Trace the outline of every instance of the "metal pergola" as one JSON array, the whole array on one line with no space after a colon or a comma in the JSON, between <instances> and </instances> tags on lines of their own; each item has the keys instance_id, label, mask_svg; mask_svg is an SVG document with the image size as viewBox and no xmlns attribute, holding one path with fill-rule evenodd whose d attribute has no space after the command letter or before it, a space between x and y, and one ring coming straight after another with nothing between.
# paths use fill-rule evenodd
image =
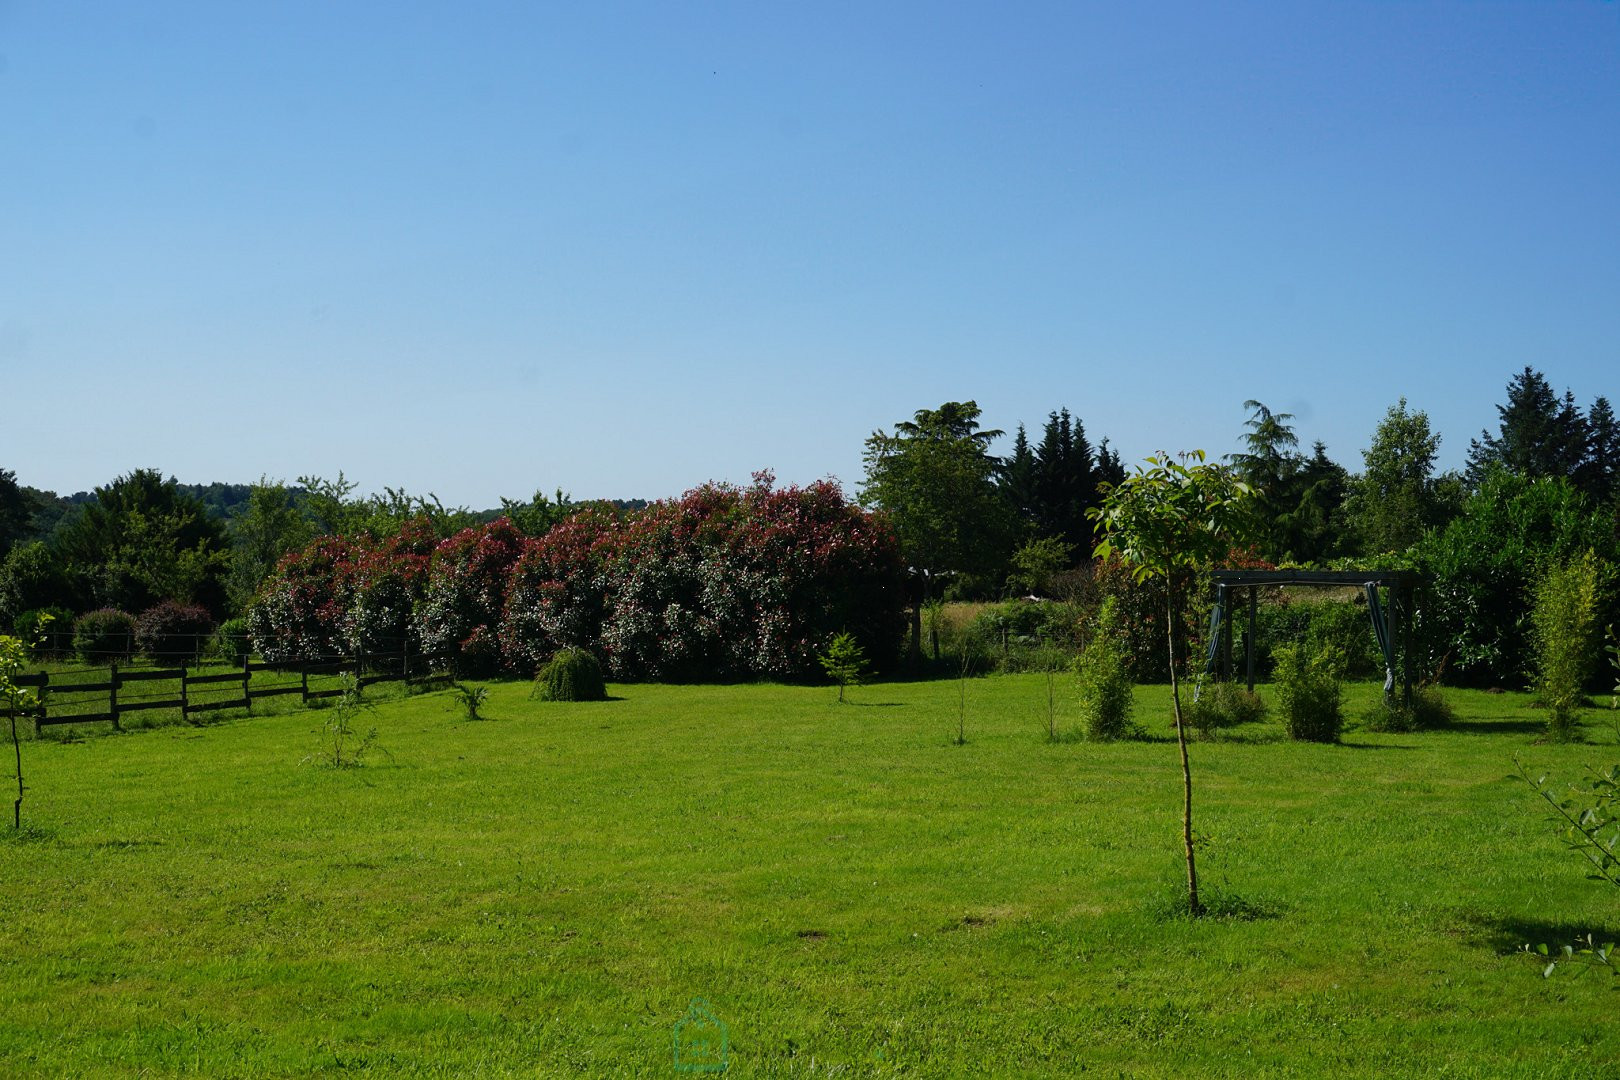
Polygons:
<instances>
[{"instance_id":1,"label":"metal pergola","mask_svg":"<svg viewBox=\"0 0 1620 1080\"><path fill-rule=\"evenodd\" d=\"M1394 690L1397 642L1401 656L1403 702L1410 704L1414 680L1413 611L1419 576L1411 571L1350 570L1346 571L1265 570L1217 569L1211 574L1217 592L1212 621L1208 670L1213 670L1219 662L1225 679L1232 679L1233 619L1226 614L1231 611L1231 599L1247 590L1246 675L1247 688L1253 691L1255 679L1257 597L1259 588L1277 586L1356 587L1364 589L1368 600L1369 617L1386 662L1385 695L1390 696ZM1388 591L1387 617L1379 593L1380 588Z\"/></svg>"}]
</instances>

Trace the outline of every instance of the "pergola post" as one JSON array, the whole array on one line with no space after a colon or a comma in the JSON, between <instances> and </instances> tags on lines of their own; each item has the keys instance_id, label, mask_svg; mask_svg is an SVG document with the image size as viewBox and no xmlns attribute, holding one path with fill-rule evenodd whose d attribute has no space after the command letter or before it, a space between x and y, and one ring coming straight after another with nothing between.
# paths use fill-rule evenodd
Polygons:
<instances>
[{"instance_id":1,"label":"pergola post","mask_svg":"<svg viewBox=\"0 0 1620 1080\"><path fill-rule=\"evenodd\" d=\"M1246 676L1247 690L1252 693L1255 685L1256 671L1256 628L1257 606L1257 586L1249 585L1248 592L1247 637L1245 650L1246 656Z\"/></svg>"}]
</instances>

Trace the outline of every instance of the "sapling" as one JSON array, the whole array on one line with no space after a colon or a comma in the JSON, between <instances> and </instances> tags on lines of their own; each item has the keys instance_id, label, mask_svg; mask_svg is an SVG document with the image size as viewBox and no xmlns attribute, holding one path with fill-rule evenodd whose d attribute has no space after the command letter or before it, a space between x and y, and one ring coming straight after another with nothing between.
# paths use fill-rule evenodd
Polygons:
<instances>
[{"instance_id":1,"label":"sapling","mask_svg":"<svg viewBox=\"0 0 1620 1080\"><path fill-rule=\"evenodd\" d=\"M1100 558L1117 555L1131 566L1135 580L1162 579L1166 585L1169 670L1183 785L1183 841L1187 872L1189 913L1196 917L1204 912L1198 897L1192 817L1192 784L1177 667L1177 632L1182 623L1183 585L1192 572L1208 567L1255 527L1248 508L1250 488L1221 466L1206 463L1204 452L1195 449L1176 460L1165 454L1146 459L1148 463L1116 486L1106 487L1103 505L1086 511L1097 524L1102 538L1093 552Z\"/></svg>"},{"instance_id":2,"label":"sapling","mask_svg":"<svg viewBox=\"0 0 1620 1080\"><path fill-rule=\"evenodd\" d=\"M10 724L10 731L14 749L17 786L17 794L14 803L14 829L20 829L20 809L25 791L17 720L19 712L30 710L34 703L33 695L15 683L15 678L20 675L27 660L27 651L22 641L12 636L0 636L0 695L4 700Z\"/></svg>"},{"instance_id":3,"label":"sapling","mask_svg":"<svg viewBox=\"0 0 1620 1080\"><path fill-rule=\"evenodd\" d=\"M860 684L864 675L867 662L864 651L851 633L841 632L833 637L825 652L817 658L828 676L838 685L838 703L844 704L846 687Z\"/></svg>"},{"instance_id":4,"label":"sapling","mask_svg":"<svg viewBox=\"0 0 1620 1080\"><path fill-rule=\"evenodd\" d=\"M482 720L479 710L488 698L488 688L483 686L476 687L459 683L453 683L452 688L455 695L454 703L463 709L467 720L474 721Z\"/></svg>"}]
</instances>

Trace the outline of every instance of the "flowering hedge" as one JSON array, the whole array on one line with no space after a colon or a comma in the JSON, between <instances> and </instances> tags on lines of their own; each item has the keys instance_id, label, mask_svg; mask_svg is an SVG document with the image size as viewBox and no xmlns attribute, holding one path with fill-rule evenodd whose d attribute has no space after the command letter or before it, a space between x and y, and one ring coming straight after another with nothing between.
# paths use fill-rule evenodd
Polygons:
<instances>
[{"instance_id":1,"label":"flowering hedge","mask_svg":"<svg viewBox=\"0 0 1620 1080\"><path fill-rule=\"evenodd\" d=\"M817 655L836 632L851 632L878 666L894 661L903 631L903 573L896 537L884 522L846 501L836 483L777 489L766 472L748 488L711 484L631 513L586 506L537 539L525 539L505 518L432 545L430 533L411 528L384 543L326 537L281 561L250 612L252 642L267 660L287 660L365 651L397 651L401 637L432 653L450 655L461 670L532 672L566 646L591 650L616 678L685 679L816 676Z\"/></svg>"},{"instance_id":2,"label":"flowering hedge","mask_svg":"<svg viewBox=\"0 0 1620 1080\"><path fill-rule=\"evenodd\" d=\"M429 558L436 545L430 522L420 519L407 522L398 533L379 542L366 537L323 537L284 557L267 579L248 613L249 633L255 649L268 661L281 662L366 653L396 653L407 644L420 649L412 613L425 588Z\"/></svg>"},{"instance_id":3,"label":"flowering hedge","mask_svg":"<svg viewBox=\"0 0 1620 1080\"><path fill-rule=\"evenodd\" d=\"M531 545L517 564L501 638L509 666L526 671L560 647L587 647L602 656L614 677L670 679L814 676L817 654L833 634L848 629L880 665L895 657L903 627L903 579L896 540L888 527L845 500L837 485L828 482L776 490L769 474L759 474L749 489L710 484L624 517L596 511L573 517Z\"/></svg>"},{"instance_id":4,"label":"flowering hedge","mask_svg":"<svg viewBox=\"0 0 1620 1080\"><path fill-rule=\"evenodd\" d=\"M458 675L489 675L501 665L497 637L507 586L518 558L522 554L524 537L506 517L491 523L469 528L440 543L431 555L424 594L415 609L415 629L425 652L451 657Z\"/></svg>"}]
</instances>

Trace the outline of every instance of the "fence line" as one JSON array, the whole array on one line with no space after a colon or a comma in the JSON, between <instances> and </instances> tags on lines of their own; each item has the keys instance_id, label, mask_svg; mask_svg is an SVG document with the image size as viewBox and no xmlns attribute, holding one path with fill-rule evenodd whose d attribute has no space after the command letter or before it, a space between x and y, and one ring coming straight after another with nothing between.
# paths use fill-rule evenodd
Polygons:
<instances>
[{"instance_id":1,"label":"fence line","mask_svg":"<svg viewBox=\"0 0 1620 1080\"><path fill-rule=\"evenodd\" d=\"M420 684L441 676L437 666L450 658L414 653L407 648L397 653L376 653L287 662L253 661L246 657L230 671L194 673L189 668L121 670L117 662L109 663L105 680L88 682L63 681L60 676L103 670L97 667L59 673L56 681L47 670L15 677L16 686L36 690L37 705L20 715L33 719L36 737L45 726L85 723L110 723L115 730L122 730L121 717L134 712L161 709L177 709L188 723L193 716L228 709L243 709L251 716L253 701L299 693L301 704L342 695L343 688L321 687L311 690L310 679L353 673L357 688L393 681ZM119 692L129 685L153 682L178 682L178 697L171 689L122 697ZM98 711L56 711L83 709L88 703L78 699L55 702L57 696L105 694L106 707ZM253 685L255 673L275 673L299 676L296 684ZM218 698L211 694L238 689L232 697ZM199 700L193 688L201 688L206 700Z\"/></svg>"}]
</instances>

